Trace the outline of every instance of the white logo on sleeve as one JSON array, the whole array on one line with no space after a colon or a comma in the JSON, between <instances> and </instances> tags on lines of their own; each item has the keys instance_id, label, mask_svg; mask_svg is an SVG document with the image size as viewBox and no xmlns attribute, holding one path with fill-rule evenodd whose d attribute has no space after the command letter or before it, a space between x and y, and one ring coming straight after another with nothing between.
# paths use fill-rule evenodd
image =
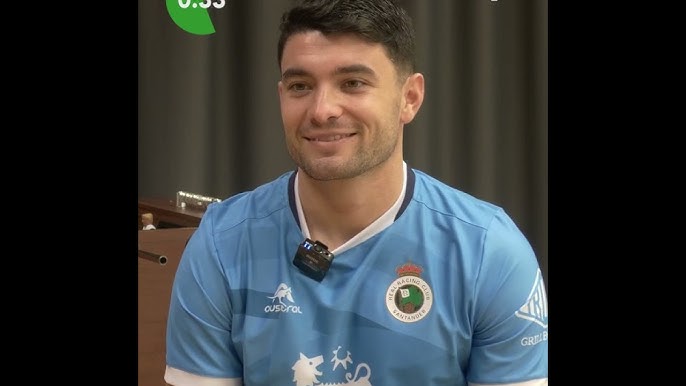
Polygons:
<instances>
[{"instance_id":1,"label":"white logo on sleeve","mask_svg":"<svg viewBox=\"0 0 686 386\"><path fill-rule=\"evenodd\" d=\"M531 321L538 324L544 328L548 328L548 317L547 298L540 268L537 272L533 287L524 305L521 306L518 311L515 312L515 315L520 318Z\"/></svg>"}]
</instances>

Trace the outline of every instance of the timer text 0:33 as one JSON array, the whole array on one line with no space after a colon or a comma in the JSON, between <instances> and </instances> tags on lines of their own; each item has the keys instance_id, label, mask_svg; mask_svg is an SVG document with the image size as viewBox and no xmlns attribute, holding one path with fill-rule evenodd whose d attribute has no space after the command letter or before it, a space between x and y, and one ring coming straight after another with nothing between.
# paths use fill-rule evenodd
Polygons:
<instances>
[{"instance_id":1,"label":"timer text 0:33","mask_svg":"<svg viewBox=\"0 0 686 386\"><path fill-rule=\"evenodd\" d=\"M182 9L186 9L190 7L195 8L199 6L204 9L208 8L213 5L215 8L219 9L224 7L226 2L225 0L221 0L213 2L210 0L204 0L199 3L192 0L178 0L178 4Z\"/></svg>"}]
</instances>

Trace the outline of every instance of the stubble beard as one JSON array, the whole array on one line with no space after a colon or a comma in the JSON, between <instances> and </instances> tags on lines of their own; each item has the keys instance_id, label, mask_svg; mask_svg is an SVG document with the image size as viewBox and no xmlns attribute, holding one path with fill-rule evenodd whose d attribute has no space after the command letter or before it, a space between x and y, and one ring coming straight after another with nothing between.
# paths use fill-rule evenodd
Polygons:
<instances>
[{"instance_id":1,"label":"stubble beard","mask_svg":"<svg viewBox=\"0 0 686 386\"><path fill-rule=\"evenodd\" d=\"M378 133L373 137L372 142L366 145L362 144L350 158L345 159L340 156L326 157L313 157L303 152L291 142L288 143L288 151L291 157L298 167L312 179L320 181L328 181L348 179L363 175L388 160L399 145L400 129L387 124L383 133Z\"/></svg>"}]
</instances>

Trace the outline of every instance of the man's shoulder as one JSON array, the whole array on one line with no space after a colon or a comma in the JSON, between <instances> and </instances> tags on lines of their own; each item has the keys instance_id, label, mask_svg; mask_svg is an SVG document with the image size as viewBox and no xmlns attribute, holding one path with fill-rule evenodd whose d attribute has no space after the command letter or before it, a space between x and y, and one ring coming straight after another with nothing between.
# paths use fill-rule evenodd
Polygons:
<instances>
[{"instance_id":1,"label":"man's shoulder","mask_svg":"<svg viewBox=\"0 0 686 386\"><path fill-rule=\"evenodd\" d=\"M293 171L282 174L275 179L261 185L252 190L241 192L233 195L220 202L214 203L208 206L205 216L211 216L217 226L221 221L222 227L229 226L244 221L250 218L254 219L267 217L271 214L289 206L289 181Z\"/></svg>"},{"instance_id":2,"label":"man's shoulder","mask_svg":"<svg viewBox=\"0 0 686 386\"><path fill-rule=\"evenodd\" d=\"M492 203L468 193L458 188L451 186L424 172L414 169L415 180L413 199L421 203L427 208L433 211L458 218L464 221L480 225L490 222L492 218L502 211L502 208Z\"/></svg>"}]
</instances>

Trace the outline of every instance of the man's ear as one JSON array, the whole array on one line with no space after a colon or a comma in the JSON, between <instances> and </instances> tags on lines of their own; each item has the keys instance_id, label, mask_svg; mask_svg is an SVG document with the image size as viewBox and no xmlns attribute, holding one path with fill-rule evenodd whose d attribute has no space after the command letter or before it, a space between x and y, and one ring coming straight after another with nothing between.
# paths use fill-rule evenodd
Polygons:
<instances>
[{"instance_id":1,"label":"man's ear","mask_svg":"<svg viewBox=\"0 0 686 386\"><path fill-rule=\"evenodd\" d=\"M400 120L402 124L406 124L412 121L422 105L424 97L424 76L420 73L414 73L407 78L403 87L403 97L400 115Z\"/></svg>"}]
</instances>

